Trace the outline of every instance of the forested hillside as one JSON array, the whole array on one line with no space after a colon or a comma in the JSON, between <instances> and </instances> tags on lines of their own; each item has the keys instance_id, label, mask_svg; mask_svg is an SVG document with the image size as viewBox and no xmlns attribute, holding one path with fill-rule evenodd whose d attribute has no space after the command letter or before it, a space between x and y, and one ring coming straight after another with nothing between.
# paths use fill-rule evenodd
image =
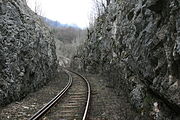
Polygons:
<instances>
[{"instance_id":1,"label":"forested hillside","mask_svg":"<svg viewBox=\"0 0 180 120\"><path fill-rule=\"evenodd\" d=\"M62 26L60 27L52 27L51 30L54 35L56 44L56 52L57 56L60 61L64 59L62 58L66 58L70 60L72 57L73 56L76 54L78 46L79 46L84 43L84 42L86 38L86 30L84 30L79 28L67 26L64 27Z\"/></svg>"}]
</instances>

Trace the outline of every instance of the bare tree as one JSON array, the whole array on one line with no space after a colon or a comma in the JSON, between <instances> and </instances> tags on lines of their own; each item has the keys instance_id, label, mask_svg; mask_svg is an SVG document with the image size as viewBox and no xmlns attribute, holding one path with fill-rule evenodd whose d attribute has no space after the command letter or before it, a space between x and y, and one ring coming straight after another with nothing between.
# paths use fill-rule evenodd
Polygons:
<instances>
[{"instance_id":1,"label":"bare tree","mask_svg":"<svg viewBox=\"0 0 180 120\"><path fill-rule=\"evenodd\" d=\"M34 9L36 14L40 15L41 17L42 15L42 8L40 2L37 0L35 0L35 9Z\"/></svg>"},{"instance_id":2,"label":"bare tree","mask_svg":"<svg viewBox=\"0 0 180 120\"><path fill-rule=\"evenodd\" d=\"M93 0L94 4L95 9L94 7L95 11L93 11L97 13L94 13L98 15L96 16L100 16L103 12L104 13L105 8L106 6L104 2L104 0Z\"/></svg>"},{"instance_id":3,"label":"bare tree","mask_svg":"<svg viewBox=\"0 0 180 120\"><path fill-rule=\"evenodd\" d=\"M110 3L110 0L92 0L93 4L93 7L89 17L89 21L90 21L89 25L90 27L93 26L97 18L103 14L107 8L107 7Z\"/></svg>"}]
</instances>

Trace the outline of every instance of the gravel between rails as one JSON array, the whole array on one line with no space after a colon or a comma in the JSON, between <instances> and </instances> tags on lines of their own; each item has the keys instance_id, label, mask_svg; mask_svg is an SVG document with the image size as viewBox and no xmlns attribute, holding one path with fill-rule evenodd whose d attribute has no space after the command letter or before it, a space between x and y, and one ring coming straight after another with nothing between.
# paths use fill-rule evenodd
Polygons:
<instances>
[{"instance_id":1,"label":"gravel between rails","mask_svg":"<svg viewBox=\"0 0 180 120\"><path fill-rule=\"evenodd\" d=\"M2 108L0 108L0 120L26 120L28 119L36 112L48 102L64 88L68 82L68 76L63 72L61 72L56 79L51 81L45 86L39 90L33 93L31 93L22 100L17 102L14 102Z\"/></svg>"},{"instance_id":2,"label":"gravel between rails","mask_svg":"<svg viewBox=\"0 0 180 120\"><path fill-rule=\"evenodd\" d=\"M71 73L73 81L72 85L65 94L53 108L44 116L39 120L82 120L84 113L85 106L87 101L87 88L86 83L82 78L77 75L73 73Z\"/></svg>"}]
</instances>

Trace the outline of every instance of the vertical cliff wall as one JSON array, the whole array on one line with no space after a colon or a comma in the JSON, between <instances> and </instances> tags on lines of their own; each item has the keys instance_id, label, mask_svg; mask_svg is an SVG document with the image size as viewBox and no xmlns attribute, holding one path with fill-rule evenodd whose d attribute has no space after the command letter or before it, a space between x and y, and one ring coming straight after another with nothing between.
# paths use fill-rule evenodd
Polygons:
<instances>
[{"instance_id":1,"label":"vertical cliff wall","mask_svg":"<svg viewBox=\"0 0 180 120\"><path fill-rule=\"evenodd\" d=\"M33 91L42 86L55 76L56 70L56 59L55 46L53 38L49 30L46 26L36 14L29 9L25 1L26 0L0 0L0 105L4 105L11 102L11 101L18 100L25 96L30 92Z\"/></svg>"},{"instance_id":2,"label":"vertical cliff wall","mask_svg":"<svg viewBox=\"0 0 180 120\"><path fill-rule=\"evenodd\" d=\"M178 114L180 110L180 39L180 0L111 0L111 2L102 15L97 18L95 25L90 28L88 35L88 40L86 41L84 49L79 51L79 57L83 66L86 71L97 72L101 72L109 77L108 80L116 90L123 89L127 92L131 102L142 114L156 114L160 115L161 110L153 112L155 108L159 109L159 104L165 104ZM150 106L149 111L153 111L151 112L142 112L147 110L144 106ZM156 98L162 102L157 102ZM168 119L173 119L172 117Z\"/></svg>"}]
</instances>

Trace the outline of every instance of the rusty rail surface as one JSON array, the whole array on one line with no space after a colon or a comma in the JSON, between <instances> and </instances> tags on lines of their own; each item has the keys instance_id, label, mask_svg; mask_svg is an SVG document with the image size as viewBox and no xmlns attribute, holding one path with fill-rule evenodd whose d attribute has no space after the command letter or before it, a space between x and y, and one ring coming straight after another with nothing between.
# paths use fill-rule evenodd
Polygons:
<instances>
[{"instance_id":1,"label":"rusty rail surface","mask_svg":"<svg viewBox=\"0 0 180 120\"><path fill-rule=\"evenodd\" d=\"M84 113L82 120L85 120L87 115L88 110L90 102L91 89L90 85L88 81L85 77L78 73L70 70L67 70L79 76L83 79L84 79L87 85L87 93L88 91L87 96L87 100L85 108Z\"/></svg>"},{"instance_id":2,"label":"rusty rail surface","mask_svg":"<svg viewBox=\"0 0 180 120\"><path fill-rule=\"evenodd\" d=\"M90 96L91 90L90 85L87 79L80 74L71 70L68 70L66 69L64 70L69 77L69 81L68 83L62 91L57 95L49 102L36 113L28 120L37 120L39 119L48 111L57 103L68 90L72 84L72 77L70 73L70 72L75 74L82 78L86 83L87 87L87 96L86 105L84 110L84 114L83 115L82 120L85 120L87 115L88 110L90 101Z\"/></svg>"},{"instance_id":3,"label":"rusty rail surface","mask_svg":"<svg viewBox=\"0 0 180 120\"><path fill-rule=\"evenodd\" d=\"M64 70L69 77L69 82L68 83L61 92L57 95L49 102L37 112L28 120L39 120L37 119L41 118L41 116L43 116L52 106L53 108L53 106L65 93L70 87L72 84L72 77L67 70Z\"/></svg>"}]
</instances>

